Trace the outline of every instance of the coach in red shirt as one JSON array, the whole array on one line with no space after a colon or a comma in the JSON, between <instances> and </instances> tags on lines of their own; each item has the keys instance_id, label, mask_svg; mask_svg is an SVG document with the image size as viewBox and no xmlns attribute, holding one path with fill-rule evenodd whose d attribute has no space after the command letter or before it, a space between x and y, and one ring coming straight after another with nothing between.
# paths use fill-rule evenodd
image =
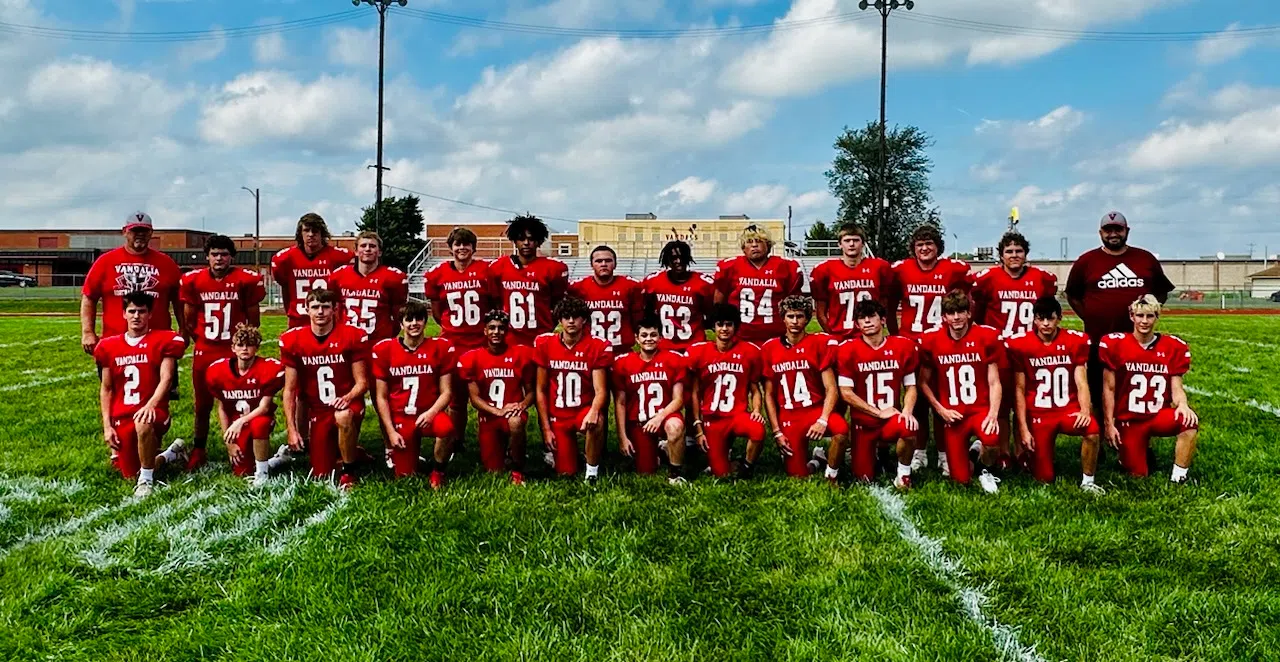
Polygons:
<instances>
[{"instance_id":1,"label":"coach in red shirt","mask_svg":"<svg viewBox=\"0 0 1280 662\"><path fill-rule=\"evenodd\" d=\"M104 253L92 265L83 286L80 313L82 333L82 347L86 353L92 354L99 339L124 333L126 329L123 298L130 292L143 290L155 298L151 330L173 330L173 319L183 320L179 292L181 273L174 260L162 252L149 248L153 232L152 218L142 212L136 212L128 217L122 230L125 240L123 246ZM100 337L95 331L98 301L102 302L102 332Z\"/></svg>"}]
</instances>

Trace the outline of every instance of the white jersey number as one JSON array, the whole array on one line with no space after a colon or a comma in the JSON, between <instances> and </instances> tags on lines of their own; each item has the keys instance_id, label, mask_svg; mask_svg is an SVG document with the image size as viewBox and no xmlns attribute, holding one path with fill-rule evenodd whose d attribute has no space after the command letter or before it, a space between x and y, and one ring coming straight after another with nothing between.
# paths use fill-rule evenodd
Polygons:
<instances>
[{"instance_id":1,"label":"white jersey number","mask_svg":"<svg viewBox=\"0 0 1280 662\"><path fill-rule=\"evenodd\" d=\"M489 396L491 405L499 410L505 407L505 392L506 388L505 381L499 379L492 382L489 388Z\"/></svg>"},{"instance_id":2,"label":"white jersey number","mask_svg":"<svg viewBox=\"0 0 1280 662\"><path fill-rule=\"evenodd\" d=\"M808 388L804 373L794 373L794 387L789 387L786 374L781 375L781 382L784 401L784 408L789 410L810 407L814 403L812 395Z\"/></svg>"},{"instance_id":3,"label":"white jersey number","mask_svg":"<svg viewBox=\"0 0 1280 662\"><path fill-rule=\"evenodd\" d=\"M123 370L125 379L123 403L127 406L139 405L141 402L141 395L138 390L140 383L140 371L137 365L126 365Z\"/></svg>"},{"instance_id":4,"label":"white jersey number","mask_svg":"<svg viewBox=\"0 0 1280 662\"><path fill-rule=\"evenodd\" d=\"M408 416L414 416L418 414L417 402L420 385L420 376L405 376L402 382L402 389L409 392L408 402L405 404L404 414Z\"/></svg>"},{"instance_id":5,"label":"white jersey number","mask_svg":"<svg viewBox=\"0 0 1280 662\"><path fill-rule=\"evenodd\" d=\"M583 390L582 375L576 372L560 372L556 374L557 388L555 407L559 409L570 409L582 406L582 394Z\"/></svg>"},{"instance_id":6,"label":"white jersey number","mask_svg":"<svg viewBox=\"0 0 1280 662\"><path fill-rule=\"evenodd\" d=\"M735 394L737 386L737 376L732 373L721 373L715 377L714 394L710 409L716 412L729 413L733 411L735 403Z\"/></svg>"},{"instance_id":7,"label":"white jersey number","mask_svg":"<svg viewBox=\"0 0 1280 662\"><path fill-rule=\"evenodd\" d=\"M740 311L742 323L750 323L755 321L758 315L762 322L768 324L773 322L774 316L774 311L772 302L773 290L763 290L759 296L758 306L756 301L757 297L755 290L745 288L740 291Z\"/></svg>"},{"instance_id":8,"label":"white jersey number","mask_svg":"<svg viewBox=\"0 0 1280 662\"><path fill-rule=\"evenodd\" d=\"M310 291L314 289L327 289L327 281L322 279L310 280L301 279L295 281L295 308L298 315L307 315L306 299Z\"/></svg>"},{"instance_id":9,"label":"white jersey number","mask_svg":"<svg viewBox=\"0 0 1280 662\"><path fill-rule=\"evenodd\" d=\"M915 311L914 317L911 328L912 332L921 333L925 331L935 329L941 326L941 296L934 295L929 303L927 313L925 309L927 298L923 295L908 295L908 303ZM927 322L928 328L924 326L923 322Z\"/></svg>"},{"instance_id":10,"label":"white jersey number","mask_svg":"<svg viewBox=\"0 0 1280 662\"><path fill-rule=\"evenodd\" d=\"M525 293L516 291L509 294L508 309L510 316L511 329L532 329L536 327L536 323L534 296L533 292Z\"/></svg>"},{"instance_id":11,"label":"white jersey number","mask_svg":"<svg viewBox=\"0 0 1280 662\"><path fill-rule=\"evenodd\" d=\"M659 314L661 325L661 331L663 339L687 341L694 336L691 325L692 313L688 306L674 306L670 304L663 304L659 310Z\"/></svg>"},{"instance_id":12,"label":"white jersey number","mask_svg":"<svg viewBox=\"0 0 1280 662\"><path fill-rule=\"evenodd\" d=\"M481 317L479 303L480 293L472 289L464 292L452 292L446 295L446 303L450 310L451 321L454 326L476 326L480 324ZM513 311L516 306L512 305Z\"/></svg>"},{"instance_id":13,"label":"white jersey number","mask_svg":"<svg viewBox=\"0 0 1280 662\"><path fill-rule=\"evenodd\" d=\"M204 337L209 340L229 340L231 336L231 302L217 303L205 302L204 307Z\"/></svg>"},{"instance_id":14,"label":"white jersey number","mask_svg":"<svg viewBox=\"0 0 1280 662\"><path fill-rule=\"evenodd\" d=\"M621 345L622 311L601 311L597 310L591 312L591 332L593 336L600 339L613 346Z\"/></svg>"},{"instance_id":15,"label":"white jersey number","mask_svg":"<svg viewBox=\"0 0 1280 662\"><path fill-rule=\"evenodd\" d=\"M1001 303L1001 313L1007 318L1000 338L1005 338L1024 331L1030 331L1033 325L1034 317L1032 302L1005 301Z\"/></svg>"},{"instance_id":16,"label":"white jersey number","mask_svg":"<svg viewBox=\"0 0 1280 662\"><path fill-rule=\"evenodd\" d=\"M318 394L321 401L326 404L331 404L337 397L336 390L336 386L333 382L334 374L334 369L330 366L320 366L316 371Z\"/></svg>"},{"instance_id":17,"label":"white jersey number","mask_svg":"<svg viewBox=\"0 0 1280 662\"><path fill-rule=\"evenodd\" d=\"M946 372L950 394L950 405L954 407L961 405L974 405L977 401L977 392L976 371L972 365L949 366Z\"/></svg>"},{"instance_id":18,"label":"white jersey number","mask_svg":"<svg viewBox=\"0 0 1280 662\"><path fill-rule=\"evenodd\" d=\"M664 406L663 387L660 383L640 384L638 391L638 417L641 422L645 422L655 417Z\"/></svg>"},{"instance_id":19,"label":"white jersey number","mask_svg":"<svg viewBox=\"0 0 1280 662\"><path fill-rule=\"evenodd\" d=\"M1155 375L1135 374L1131 376L1128 403L1128 412L1140 414L1157 414L1164 406L1168 382L1164 375Z\"/></svg>"},{"instance_id":20,"label":"white jersey number","mask_svg":"<svg viewBox=\"0 0 1280 662\"><path fill-rule=\"evenodd\" d=\"M865 401L872 406L881 409L893 406L896 399L896 394L890 384L893 374L889 372L868 373L866 381L866 396Z\"/></svg>"},{"instance_id":21,"label":"white jersey number","mask_svg":"<svg viewBox=\"0 0 1280 662\"><path fill-rule=\"evenodd\" d=\"M1060 366L1052 369L1044 368L1039 369L1035 372L1036 390L1034 402L1036 408L1043 410L1065 407L1070 403L1070 388L1071 372L1065 367Z\"/></svg>"},{"instance_id":22,"label":"white jersey number","mask_svg":"<svg viewBox=\"0 0 1280 662\"><path fill-rule=\"evenodd\" d=\"M348 324L363 331L367 334L373 334L376 325L375 311L378 301L374 299L362 298L345 298Z\"/></svg>"},{"instance_id":23,"label":"white jersey number","mask_svg":"<svg viewBox=\"0 0 1280 662\"><path fill-rule=\"evenodd\" d=\"M845 312L843 329L853 329L856 323L855 316L856 305L860 301L872 299L870 291L862 290L860 291L848 291L839 293L839 299L840 305L844 306Z\"/></svg>"}]
</instances>

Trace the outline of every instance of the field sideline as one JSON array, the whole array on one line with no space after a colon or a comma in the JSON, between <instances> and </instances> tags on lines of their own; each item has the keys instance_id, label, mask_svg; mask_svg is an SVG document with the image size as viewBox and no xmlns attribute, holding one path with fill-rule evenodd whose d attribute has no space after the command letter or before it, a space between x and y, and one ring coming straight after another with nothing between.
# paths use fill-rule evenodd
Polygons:
<instances>
[{"instance_id":1,"label":"field sideline","mask_svg":"<svg viewBox=\"0 0 1280 662\"><path fill-rule=\"evenodd\" d=\"M719 484L703 477L684 490L627 474L619 461L608 463L600 487L549 478L536 458L530 484L520 489L477 470L473 432L445 490L434 494L423 481L368 480L347 497L324 484L291 477L257 494L218 465L193 476L160 475L170 485L140 504L105 461L92 360L79 349L77 319L0 318L0 658L7 660L257 659L820 660L1260 660L1280 658L1280 386L1280 316L1177 316L1163 320L1160 330L1180 335L1192 345L1191 402L1203 421L1200 445L1189 486L1170 486L1171 440L1160 441L1156 474L1143 482L1120 477L1113 452L1105 456L1097 476L1109 494L1094 498L1079 492L1077 445L1060 443L1058 483L1040 487L1024 476L1007 476L995 498L946 483L930 468L906 496L883 487L831 489L821 482L782 478L775 450L767 449L759 480ZM189 357L171 436L190 437ZM381 453L376 421L368 417L362 438L367 448ZM277 336L284 319L267 317L267 334ZM225 462L225 452L211 442L213 460Z\"/></svg>"}]
</instances>

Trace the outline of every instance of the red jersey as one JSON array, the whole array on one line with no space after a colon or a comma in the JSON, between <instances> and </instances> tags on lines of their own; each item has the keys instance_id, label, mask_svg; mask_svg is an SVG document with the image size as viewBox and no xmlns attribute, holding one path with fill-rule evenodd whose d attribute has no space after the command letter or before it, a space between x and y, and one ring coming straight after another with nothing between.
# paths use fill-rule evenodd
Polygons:
<instances>
[{"instance_id":1,"label":"red jersey","mask_svg":"<svg viewBox=\"0 0 1280 662\"><path fill-rule=\"evenodd\" d=\"M877 300L889 308L888 299L893 283L893 273L891 265L881 258L865 257L854 267L847 266L840 257L826 260L815 267L810 277L810 291L815 301L825 301L828 308L826 320L821 320L827 332L842 338L855 338L859 336L854 312L857 302L863 300Z\"/></svg>"},{"instance_id":2,"label":"red jersey","mask_svg":"<svg viewBox=\"0 0 1280 662\"><path fill-rule=\"evenodd\" d=\"M222 279L215 278L207 267L183 274L179 292L182 302L196 307L196 315L192 325L195 329L195 348L201 350L219 348L228 350L231 346L231 339L238 325L247 321L249 310L258 306L267 296L260 274L233 266Z\"/></svg>"},{"instance_id":3,"label":"red jersey","mask_svg":"<svg viewBox=\"0 0 1280 662\"><path fill-rule=\"evenodd\" d=\"M550 382L549 389L550 407L549 418L572 418L590 406L595 394L592 371L596 369L609 369L613 360L611 348L604 341L588 335L581 338L573 348L566 347L559 333L539 335L535 341L533 356L535 364L548 371Z\"/></svg>"},{"instance_id":4,"label":"red jersey","mask_svg":"<svg viewBox=\"0 0 1280 662\"><path fill-rule=\"evenodd\" d=\"M381 264L369 274L362 275L354 262L334 270L330 276L329 287L337 291L342 298L346 313L342 318L346 324L356 327L369 336L373 342L396 337L401 329L397 317L408 296L407 274L397 268Z\"/></svg>"},{"instance_id":5,"label":"red jersey","mask_svg":"<svg viewBox=\"0 0 1280 662\"><path fill-rule=\"evenodd\" d=\"M430 408L440 395L440 377L455 372L457 360L456 350L450 341L442 338L425 338L416 350L409 350L399 337L382 340L373 346L371 357L371 369L374 378L387 382L391 410L395 415L416 416Z\"/></svg>"},{"instance_id":6,"label":"red jersey","mask_svg":"<svg viewBox=\"0 0 1280 662\"><path fill-rule=\"evenodd\" d=\"M987 412L990 404L990 390L987 375L987 364L995 363L999 367L1005 360L1002 343L995 328L974 323L961 339L953 339L948 328L939 328L924 334L920 339L920 363L932 366L935 374L931 386L944 407L969 415Z\"/></svg>"},{"instance_id":7,"label":"red jersey","mask_svg":"<svg viewBox=\"0 0 1280 662\"><path fill-rule=\"evenodd\" d=\"M1142 347L1132 333L1114 333L1106 336L1099 342L1099 357L1104 365L1115 373L1115 415L1117 421L1139 421L1151 418L1163 409L1172 409L1171 382L1173 377L1185 375L1190 369L1191 354L1187 343L1176 336L1157 333L1150 346Z\"/></svg>"},{"instance_id":8,"label":"red jersey","mask_svg":"<svg viewBox=\"0 0 1280 662\"><path fill-rule=\"evenodd\" d=\"M95 362L103 369L111 372L113 387L109 416L116 419L131 417L153 396L160 382L162 362L166 358L180 359L185 352L186 342L181 336L169 330L153 330L137 338L132 338L124 334L104 338L94 349ZM167 397L158 409L168 412Z\"/></svg>"},{"instance_id":9,"label":"red jersey","mask_svg":"<svg viewBox=\"0 0 1280 662\"><path fill-rule=\"evenodd\" d=\"M823 406L826 393L822 377L823 371L834 368L837 352L838 340L833 336L823 333L807 334L798 344L789 345L784 338L772 338L761 347L762 372L764 377L771 380L774 386L780 416L788 416L795 412L808 412Z\"/></svg>"},{"instance_id":10,"label":"red jersey","mask_svg":"<svg viewBox=\"0 0 1280 662\"><path fill-rule=\"evenodd\" d=\"M613 389L626 393L627 398L626 413L628 422L646 423L672 402L674 385L685 380L685 358L669 350L659 350L651 360L645 361L640 352L630 352L617 357L612 366Z\"/></svg>"},{"instance_id":11,"label":"red jersey","mask_svg":"<svg viewBox=\"0 0 1280 662\"><path fill-rule=\"evenodd\" d=\"M871 406L882 409L890 407L899 408L901 403L900 395L904 386L915 386L919 359L917 345L913 340L899 336L889 336L877 347L872 347L861 336L844 341L837 350L837 375L839 387L850 387ZM855 424L876 428L881 422L868 415L855 411L850 415Z\"/></svg>"},{"instance_id":12,"label":"red jersey","mask_svg":"<svg viewBox=\"0 0 1280 662\"><path fill-rule=\"evenodd\" d=\"M179 300L181 273L173 259L159 251L149 249L141 255L135 255L120 247L104 253L92 265L82 288L82 295L102 302L102 337L124 334L127 330L124 312L123 296L134 291L144 291L155 297L150 327L154 330L172 329L171 303Z\"/></svg>"},{"instance_id":13,"label":"red jersey","mask_svg":"<svg viewBox=\"0 0 1280 662\"><path fill-rule=\"evenodd\" d=\"M513 254L496 259L489 267L491 290L500 303L501 309L510 316L510 340L522 344L531 344L538 335L553 331L559 322L552 319L552 307L568 291L567 266L561 261L545 257L538 257L526 265L520 265Z\"/></svg>"},{"instance_id":14,"label":"red jersey","mask_svg":"<svg viewBox=\"0 0 1280 662\"><path fill-rule=\"evenodd\" d=\"M946 294L954 289L969 290L969 265L964 261L941 257L932 269L926 271L921 269L917 260L913 258L899 261L892 266L895 284L895 300L890 308L890 315L895 307L901 307L900 335L918 339L921 335L942 326L941 301Z\"/></svg>"},{"instance_id":15,"label":"red jersey","mask_svg":"<svg viewBox=\"0 0 1280 662\"><path fill-rule=\"evenodd\" d=\"M804 283L804 276L799 263L795 260L774 255L767 258L762 266L757 268L744 255L724 259L719 262L715 278L716 288L727 297L727 303L739 307L741 314L740 338L752 342L760 342L779 337L784 333L780 303L785 297L800 293Z\"/></svg>"},{"instance_id":16,"label":"red jersey","mask_svg":"<svg viewBox=\"0 0 1280 662\"><path fill-rule=\"evenodd\" d=\"M568 290L570 294L584 300L591 310L590 329L592 335L605 341L616 351L628 351L635 343L634 326L643 311L640 283L624 275L616 275L608 285L601 285L591 275L573 283Z\"/></svg>"},{"instance_id":17,"label":"red jersey","mask_svg":"<svg viewBox=\"0 0 1280 662\"><path fill-rule=\"evenodd\" d=\"M998 329L1002 339L1024 332L1035 334L1033 307L1036 300L1044 296L1057 295L1057 276L1035 266L1027 266L1020 277L1014 279L1002 266L993 266L972 275L971 297L974 322Z\"/></svg>"},{"instance_id":18,"label":"red jersey","mask_svg":"<svg viewBox=\"0 0 1280 662\"><path fill-rule=\"evenodd\" d=\"M474 349L462 354L457 367L458 376L464 382L476 384L481 394L491 406L500 409L523 400L525 387L532 391L535 384L536 368L533 359L533 348L523 345L508 344L503 354L494 354L486 348ZM490 420L490 416L482 412L478 414L481 420Z\"/></svg>"},{"instance_id":19,"label":"red jersey","mask_svg":"<svg viewBox=\"0 0 1280 662\"><path fill-rule=\"evenodd\" d=\"M1078 391L1074 377L1074 368L1088 364L1090 339L1083 333L1068 329L1060 329L1052 342L1044 343L1036 333L1021 333L1008 338L1005 342L1008 361L1012 370L1026 375L1026 406L1029 414L1058 412L1078 404Z\"/></svg>"},{"instance_id":20,"label":"red jersey","mask_svg":"<svg viewBox=\"0 0 1280 662\"><path fill-rule=\"evenodd\" d=\"M1131 332L1133 328L1128 312L1129 305L1143 294L1152 294L1162 300L1175 287L1165 274L1159 261L1153 254L1141 248L1129 246L1122 255L1111 255L1099 247L1086 252L1076 259L1069 273L1065 290L1068 296L1083 302L1083 310L1076 311L1084 323L1085 330L1091 337L1100 339L1107 334L1117 332Z\"/></svg>"},{"instance_id":21,"label":"red jersey","mask_svg":"<svg viewBox=\"0 0 1280 662\"><path fill-rule=\"evenodd\" d=\"M350 262L353 258L353 253L347 249L326 245L314 256L308 257L300 247L295 245L278 251L271 259L271 271L273 280L280 286L283 305L291 327L310 324L304 300L312 289L329 289L329 277L334 270Z\"/></svg>"},{"instance_id":22,"label":"red jersey","mask_svg":"<svg viewBox=\"0 0 1280 662\"><path fill-rule=\"evenodd\" d=\"M441 327L441 336L450 339L459 351L483 347L485 343L483 318L491 309L491 295L489 277L489 261L475 259L461 272L450 259L440 263L426 273L424 285L424 296L432 305Z\"/></svg>"},{"instance_id":23,"label":"red jersey","mask_svg":"<svg viewBox=\"0 0 1280 662\"><path fill-rule=\"evenodd\" d=\"M760 349L754 344L744 341L737 341L725 351L718 351L715 342L705 341L691 345L686 365L689 373L698 375L700 389L700 415L704 418L724 417L748 413L750 389L760 381L762 370Z\"/></svg>"},{"instance_id":24,"label":"red jersey","mask_svg":"<svg viewBox=\"0 0 1280 662\"><path fill-rule=\"evenodd\" d=\"M289 329L280 336L280 359L285 366L297 369L301 395L309 408L330 410L332 401L349 392L354 386L353 364L369 359L369 337L355 327L338 324L325 337L317 337L308 326Z\"/></svg>"},{"instance_id":25,"label":"red jersey","mask_svg":"<svg viewBox=\"0 0 1280 662\"><path fill-rule=\"evenodd\" d=\"M690 277L681 284L673 283L668 271L658 271L647 276L641 283L641 290L645 311L657 312L661 325L662 346L669 349L687 350L692 344L706 341L705 316L714 302L714 281L710 276L697 272L690 272Z\"/></svg>"},{"instance_id":26,"label":"red jersey","mask_svg":"<svg viewBox=\"0 0 1280 662\"><path fill-rule=\"evenodd\" d=\"M273 396L283 388L284 380L284 365L276 359L258 356L247 372L238 373L238 363L235 357L221 359L212 364L205 375L211 393L232 412L239 416L247 414L257 407L261 398ZM268 411L267 416L273 416L275 411L274 401Z\"/></svg>"}]
</instances>

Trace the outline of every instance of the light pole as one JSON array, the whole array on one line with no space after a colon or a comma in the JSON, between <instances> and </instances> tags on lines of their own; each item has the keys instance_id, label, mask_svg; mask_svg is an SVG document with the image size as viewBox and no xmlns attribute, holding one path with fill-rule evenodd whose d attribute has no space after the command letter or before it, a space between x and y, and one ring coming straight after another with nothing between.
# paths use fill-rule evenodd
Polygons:
<instances>
[{"instance_id":1,"label":"light pole","mask_svg":"<svg viewBox=\"0 0 1280 662\"><path fill-rule=\"evenodd\" d=\"M880 145L879 183L878 190L881 216L878 237L888 225L889 209L887 191L886 95L887 61L887 32L888 18L891 11L901 8L912 10L915 4L913 0L876 0L872 2L861 0L858 5L859 9L864 11L873 7L882 17L880 100L879 131Z\"/></svg>"},{"instance_id":2,"label":"light pole","mask_svg":"<svg viewBox=\"0 0 1280 662\"><path fill-rule=\"evenodd\" d=\"M255 200L255 231L254 236L255 240L254 244L255 270L260 270L260 193L259 189L252 189L242 186L241 188L251 194Z\"/></svg>"},{"instance_id":3,"label":"light pole","mask_svg":"<svg viewBox=\"0 0 1280 662\"><path fill-rule=\"evenodd\" d=\"M376 168L376 190L374 216L374 232L378 231L380 218L380 205L383 190L382 179L384 170L383 163L383 112L385 57L385 37L386 13L391 4L397 4L401 7L407 6L409 0L351 0L352 4L357 7L363 4L368 4L376 9L379 14L379 50L378 73L377 128L377 146L376 165L371 167Z\"/></svg>"}]
</instances>

